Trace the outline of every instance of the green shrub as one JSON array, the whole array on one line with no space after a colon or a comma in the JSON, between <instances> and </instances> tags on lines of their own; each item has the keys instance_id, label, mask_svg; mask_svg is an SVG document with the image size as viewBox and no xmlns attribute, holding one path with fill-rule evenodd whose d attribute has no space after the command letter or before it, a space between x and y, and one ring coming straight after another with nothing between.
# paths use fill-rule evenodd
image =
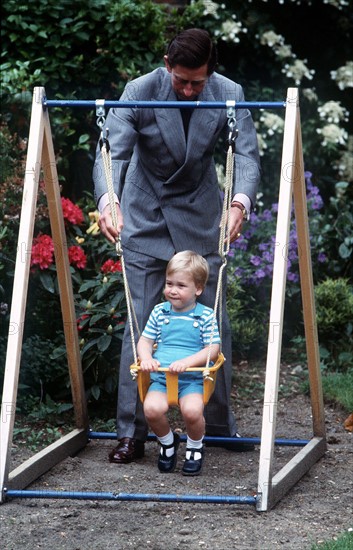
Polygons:
<instances>
[{"instance_id":1,"label":"green shrub","mask_svg":"<svg viewBox=\"0 0 353 550\"><path fill-rule=\"evenodd\" d=\"M319 337L320 344L329 352L325 354L328 365L334 363L336 367L343 367L353 363L353 288L346 279L338 278L340 279L328 279L317 285L315 289L316 312Z\"/></svg>"}]
</instances>

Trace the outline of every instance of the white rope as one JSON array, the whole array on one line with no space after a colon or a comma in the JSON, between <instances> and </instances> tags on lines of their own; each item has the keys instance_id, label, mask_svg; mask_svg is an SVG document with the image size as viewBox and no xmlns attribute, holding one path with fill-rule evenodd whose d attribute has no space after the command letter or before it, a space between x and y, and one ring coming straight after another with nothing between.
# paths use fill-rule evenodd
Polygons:
<instances>
[{"instance_id":1,"label":"white rope","mask_svg":"<svg viewBox=\"0 0 353 550\"><path fill-rule=\"evenodd\" d=\"M219 270L215 300L210 340L206 365L203 374L204 378L209 378L209 368L211 352L211 348L214 336L217 319L217 312L219 312L219 333L222 334L222 296L223 284L222 286L223 273L227 265L227 254L229 253L230 245L230 211L232 198L234 163L234 148L230 145L229 145L226 162L226 176L222 214L220 226L219 249L219 253L222 263Z\"/></svg>"},{"instance_id":2,"label":"white rope","mask_svg":"<svg viewBox=\"0 0 353 550\"><path fill-rule=\"evenodd\" d=\"M140 332L130 290L126 273L125 263L121 245L120 234L116 243L116 250L117 254L120 258L121 262L124 286L126 299L128 319L131 337L134 362L137 365L138 359L134 331L134 326L140 338ZM108 195L112 220L113 225L117 230L118 224L118 219L115 201L112 174L112 165L110 149L107 148L106 141L103 141L101 151L107 186Z\"/></svg>"}]
</instances>

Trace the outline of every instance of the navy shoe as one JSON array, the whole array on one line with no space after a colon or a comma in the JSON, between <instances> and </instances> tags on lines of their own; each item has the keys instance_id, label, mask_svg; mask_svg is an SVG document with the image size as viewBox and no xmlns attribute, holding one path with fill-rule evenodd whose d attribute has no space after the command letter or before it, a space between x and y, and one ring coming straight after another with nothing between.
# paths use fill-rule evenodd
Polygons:
<instances>
[{"instance_id":1,"label":"navy shoe","mask_svg":"<svg viewBox=\"0 0 353 550\"><path fill-rule=\"evenodd\" d=\"M168 445L164 445L160 444L161 448L158 460L158 468L161 473L170 473L174 471L177 463L177 450L179 446L180 442L180 438L178 434L174 433L174 440L173 444ZM166 453L167 449L171 449L174 448L174 452L169 458Z\"/></svg>"},{"instance_id":2,"label":"navy shoe","mask_svg":"<svg viewBox=\"0 0 353 550\"><path fill-rule=\"evenodd\" d=\"M198 449L190 448L186 448L186 458L182 470L182 474L186 476L196 476L201 473L204 457L205 449L204 451L204 447Z\"/></svg>"}]
</instances>

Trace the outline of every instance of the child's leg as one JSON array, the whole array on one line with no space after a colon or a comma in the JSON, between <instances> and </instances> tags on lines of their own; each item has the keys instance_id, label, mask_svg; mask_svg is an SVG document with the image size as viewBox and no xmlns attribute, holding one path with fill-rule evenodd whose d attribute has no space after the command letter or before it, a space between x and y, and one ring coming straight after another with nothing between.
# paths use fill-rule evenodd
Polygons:
<instances>
[{"instance_id":1,"label":"child's leg","mask_svg":"<svg viewBox=\"0 0 353 550\"><path fill-rule=\"evenodd\" d=\"M173 433L170 429L169 423L166 414L169 407L166 393L155 391L149 391L144 401L144 409L145 417L160 443L161 448L158 460L158 467L161 473L170 473L174 471L177 461L177 451L180 440L178 435Z\"/></svg>"},{"instance_id":2,"label":"child's leg","mask_svg":"<svg viewBox=\"0 0 353 550\"><path fill-rule=\"evenodd\" d=\"M191 393L179 398L179 402L181 414L182 414L186 427L187 435L193 440L199 440L203 438L205 430L205 422L203 414L204 410L203 395L199 393Z\"/></svg>"},{"instance_id":3,"label":"child's leg","mask_svg":"<svg viewBox=\"0 0 353 550\"><path fill-rule=\"evenodd\" d=\"M149 391L146 396L143 404L145 417L151 428L157 437L162 437L168 434L170 430L169 423L166 414L169 407L166 393L157 391Z\"/></svg>"},{"instance_id":4,"label":"child's leg","mask_svg":"<svg viewBox=\"0 0 353 550\"><path fill-rule=\"evenodd\" d=\"M195 476L200 474L203 465L204 451L203 440L205 429L205 422L203 414L204 408L203 395L198 393L192 393L180 398L179 402L181 411L185 422L187 433L187 439L186 456L182 470L183 475Z\"/></svg>"}]
</instances>

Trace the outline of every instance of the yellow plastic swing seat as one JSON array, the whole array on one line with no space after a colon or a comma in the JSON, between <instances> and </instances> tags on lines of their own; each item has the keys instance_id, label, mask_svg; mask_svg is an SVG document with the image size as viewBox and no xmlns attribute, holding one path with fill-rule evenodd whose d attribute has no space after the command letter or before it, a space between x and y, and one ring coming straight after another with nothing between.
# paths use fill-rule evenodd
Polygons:
<instances>
[{"instance_id":1,"label":"yellow plastic swing seat","mask_svg":"<svg viewBox=\"0 0 353 550\"><path fill-rule=\"evenodd\" d=\"M205 405L207 404L214 390L217 376L217 372L223 364L225 360L224 354L220 353L215 364L207 368L203 367L190 367L184 372L203 372L203 400ZM145 398L150 385L150 372L141 370L139 363L130 365L130 371L133 379L137 381L139 395L142 403ZM166 376L167 397L169 406L178 405L178 373L171 373L168 368L159 368L157 372L165 372Z\"/></svg>"}]
</instances>

